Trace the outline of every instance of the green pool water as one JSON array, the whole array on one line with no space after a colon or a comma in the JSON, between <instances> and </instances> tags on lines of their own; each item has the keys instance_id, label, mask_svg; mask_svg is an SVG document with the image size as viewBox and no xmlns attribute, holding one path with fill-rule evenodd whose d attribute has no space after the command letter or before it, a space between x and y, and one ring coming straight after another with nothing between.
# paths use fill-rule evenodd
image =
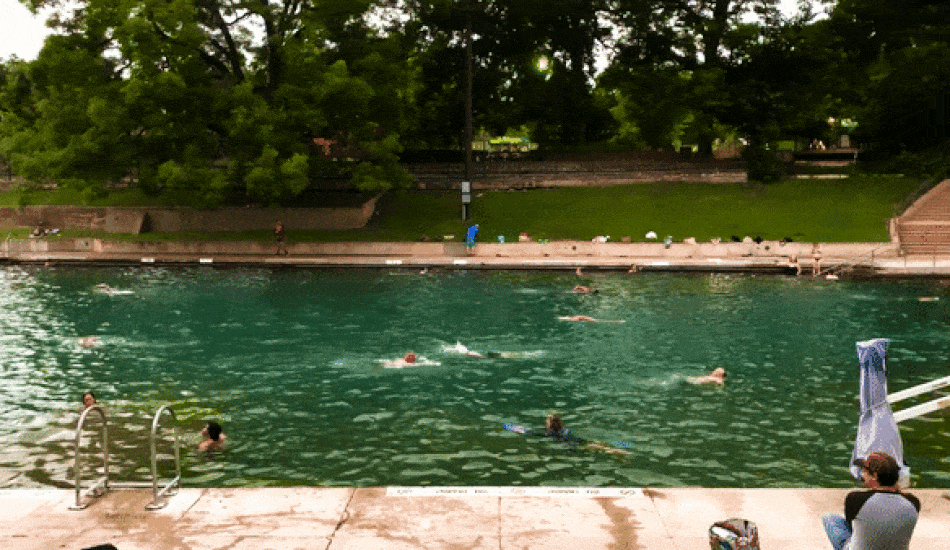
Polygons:
<instances>
[{"instance_id":1,"label":"green pool water","mask_svg":"<svg viewBox=\"0 0 950 550\"><path fill-rule=\"evenodd\" d=\"M172 404L184 433L183 474L185 486L565 485L570 486L850 487L847 466L858 420L856 340L891 337L889 388L894 391L950 374L950 293L945 282L815 281L804 278L742 275L608 274L581 278L563 273L268 270L3 267L0 278L0 487L72 487L74 432L80 393L92 388L109 411L113 480L148 480L148 434L152 415L161 404ZM950 422L945 413L901 423L906 456L918 487L950 487ZM628 443L629 456L574 449L544 438L525 437L502 429L505 422L539 428L549 412L560 412L573 433L585 439ZM227 451L207 456L195 453L198 430L210 419L221 421L230 440ZM728 371L725 389L689 385L685 380L719 366ZM429 360L419 368L385 369L380 361L401 356L410 349ZM513 352L514 357L481 359L442 351L457 342L482 352ZM625 323L571 323L557 318L578 313ZM597 295L574 295L569 289L580 281L600 289ZM102 282L131 293L107 297L94 291ZM76 340L97 334L100 345L85 349ZM161 453L168 454L170 430L162 428Z\"/></svg>"}]
</instances>

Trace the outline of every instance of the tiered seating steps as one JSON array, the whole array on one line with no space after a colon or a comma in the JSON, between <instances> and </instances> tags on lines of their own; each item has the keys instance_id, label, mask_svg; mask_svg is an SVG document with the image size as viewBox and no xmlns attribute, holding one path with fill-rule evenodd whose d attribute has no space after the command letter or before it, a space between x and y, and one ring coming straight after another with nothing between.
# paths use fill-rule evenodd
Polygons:
<instances>
[{"instance_id":1,"label":"tiered seating steps","mask_svg":"<svg viewBox=\"0 0 950 550\"><path fill-rule=\"evenodd\" d=\"M950 179L941 182L913 204L898 220L897 227L902 255L950 256Z\"/></svg>"}]
</instances>

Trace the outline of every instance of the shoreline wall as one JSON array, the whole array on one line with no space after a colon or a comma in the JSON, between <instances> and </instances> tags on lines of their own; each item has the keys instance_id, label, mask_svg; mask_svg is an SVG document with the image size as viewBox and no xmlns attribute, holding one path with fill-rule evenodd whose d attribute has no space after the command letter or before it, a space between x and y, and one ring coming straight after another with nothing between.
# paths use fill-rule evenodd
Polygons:
<instances>
[{"instance_id":1,"label":"shoreline wall","mask_svg":"<svg viewBox=\"0 0 950 550\"><path fill-rule=\"evenodd\" d=\"M784 243L766 241L762 243L674 243L668 248L662 243L601 243L565 240L546 243L479 243L475 249L473 257L518 258L630 258L632 265L638 258L667 259L786 258L810 264L812 243ZM276 247L272 241L115 241L91 238L48 238L0 241L0 256L10 257L25 253L88 253L104 255L193 255L202 256L229 255L233 256L274 255ZM467 256L464 242L287 242L289 253L296 256L455 257L462 258ZM821 247L823 259L868 260L875 257L896 256L896 246L892 243L822 243Z\"/></svg>"},{"instance_id":2,"label":"shoreline wall","mask_svg":"<svg viewBox=\"0 0 950 550\"><path fill-rule=\"evenodd\" d=\"M205 211L179 207L97 207L48 205L44 206L0 207L0 229L44 227L50 229L86 230L134 234L153 232L200 232L256 230L272 230L278 220L291 230L345 230L363 228L375 210L378 196L357 207L319 208L223 208Z\"/></svg>"}]
</instances>

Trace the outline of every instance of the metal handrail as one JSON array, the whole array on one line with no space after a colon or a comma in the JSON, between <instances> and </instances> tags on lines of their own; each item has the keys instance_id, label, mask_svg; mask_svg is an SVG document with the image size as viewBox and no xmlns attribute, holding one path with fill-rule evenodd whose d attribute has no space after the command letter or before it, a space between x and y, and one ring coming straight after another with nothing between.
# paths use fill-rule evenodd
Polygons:
<instances>
[{"instance_id":1,"label":"metal handrail","mask_svg":"<svg viewBox=\"0 0 950 550\"><path fill-rule=\"evenodd\" d=\"M162 405L157 411L153 419L150 436L150 447L153 501L145 507L148 511L163 508L168 502L161 499L166 493L170 495L177 493L176 487L180 487L181 472L180 457L180 436L177 425L177 418L172 408L168 405ZM158 485L156 435L160 420L164 412L169 413L174 421L172 425L175 438L174 454L176 469L176 477L168 482L160 491Z\"/></svg>"},{"instance_id":2,"label":"metal handrail","mask_svg":"<svg viewBox=\"0 0 950 550\"><path fill-rule=\"evenodd\" d=\"M70 506L70 510L83 510L89 504L82 504L82 497L91 493L100 496L109 490L109 458L108 435L108 420L104 409L99 406L95 405L85 409L81 414L77 425L75 445L75 504ZM97 412L102 418L101 441L103 452L103 476L85 491L81 490L81 472L82 464L81 441L85 421L87 416L91 412ZM100 494L100 487L104 489Z\"/></svg>"},{"instance_id":3,"label":"metal handrail","mask_svg":"<svg viewBox=\"0 0 950 550\"><path fill-rule=\"evenodd\" d=\"M941 409L950 407L950 395L946 395L921 404L898 411L892 414L897 423L924 415ZM946 377L922 384L887 396L887 401L892 404L908 398L914 397L950 386L950 377Z\"/></svg>"},{"instance_id":4,"label":"metal handrail","mask_svg":"<svg viewBox=\"0 0 950 550\"><path fill-rule=\"evenodd\" d=\"M846 258L840 263L833 265L829 265L827 268L820 270L818 276L832 275L836 272L843 272L846 270L854 268L861 261L865 259L869 259L873 262L875 258L875 254L879 251L892 247L894 243L887 243L887 244L874 248L870 252L866 252Z\"/></svg>"}]
</instances>

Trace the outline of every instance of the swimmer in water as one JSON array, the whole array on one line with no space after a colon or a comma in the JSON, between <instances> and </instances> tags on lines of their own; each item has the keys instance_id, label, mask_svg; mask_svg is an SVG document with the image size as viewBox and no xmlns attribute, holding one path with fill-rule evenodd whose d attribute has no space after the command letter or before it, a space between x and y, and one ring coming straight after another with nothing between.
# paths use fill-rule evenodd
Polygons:
<instances>
[{"instance_id":1,"label":"swimmer in water","mask_svg":"<svg viewBox=\"0 0 950 550\"><path fill-rule=\"evenodd\" d=\"M97 336L93 335L94 336L81 337L78 341L79 345L86 348L92 348L96 346L100 343Z\"/></svg>"},{"instance_id":2,"label":"swimmer in water","mask_svg":"<svg viewBox=\"0 0 950 550\"><path fill-rule=\"evenodd\" d=\"M96 405L97 403L96 397L92 391L88 391L83 394L81 398L82 402L82 406L80 408L80 412L91 407Z\"/></svg>"},{"instance_id":3,"label":"swimmer in water","mask_svg":"<svg viewBox=\"0 0 950 550\"><path fill-rule=\"evenodd\" d=\"M564 320L580 322L597 322L598 320L592 317L585 315L575 315L571 316L562 317L563 321Z\"/></svg>"},{"instance_id":4,"label":"swimmer in water","mask_svg":"<svg viewBox=\"0 0 950 550\"><path fill-rule=\"evenodd\" d=\"M724 380L726 376L726 372L722 367L714 369L709 375L698 377L691 377L686 380L692 384L715 384L719 386L724 386Z\"/></svg>"},{"instance_id":5,"label":"swimmer in water","mask_svg":"<svg viewBox=\"0 0 950 550\"><path fill-rule=\"evenodd\" d=\"M598 290L584 285L575 285L572 290L573 293L578 294L594 294L598 293Z\"/></svg>"},{"instance_id":6,"label":"swimmer in water","mask_svg":"<svg viewBox=\"0 0 950 550\"><path fill-rule=\"evenodd\" d=\"M202 439L198 446L199 452L214 451L219 451L224 449L227 436L222 431L222 427L217 422L211 421L203 428L199 435Z\"/></svg>"},{"instance_id":7,"label":"swimmer in water","mask_svg":"<svg viewBox=\"0 0 950 550\"><path fill-rule=\"evenodd\" d=\"M527 430L519 426L512 430L517 433L521 433L532 436L545 437L549 437L558 442L566 443L573 450L580 448L587 450L604 452L609 454L622 455L627 455L631 452L624 449L613 447L603 442L597 441L588 441L584 439L576 437L566 428L560 415L552 413L546 418L544 431L538 430Z\"/></svg>"},{"instance_id":8,"label":"swimmer in water","mask_svg":"<svg viewBox=\"0 0 950 550\"><path fill-rule=\"evenodd\" d=\"M388 368L399 368L412 366L417 360L416 354L412 351L408 351L402 358L391 360L384 361L384 362Z\"/></svg>"},{"instance_id":9,"label":"swimmer in water","mask_svg":"<svg viewBox=\"0 0 950 550\"><path fill-rule=\"evenodd\" d=\"M96 285L95 290L102 294L108 295L112 295L115 293L116 289L105 283L101 283Z\"/></svg>"},{"instance_id":10,"label":"swimmer in water","mask_svg":"<svg viewBox=\"0 0 950 550\"><path fill-rule=\"evenodd\" d=\"M625 320L608 320L598 319L585 315L573 315L571 316L562 316L558 317L559 320L581 322L589 322L604 323L621 324L625 323Z\"/></svg>"},{"instance_id":11,"label":"swimmer in water","mask_svg":"<svg viewBox=\"0 0 950 550\"><path fill-rule=\"evenodd\" d=\"M457 353L462 354L468 356L479 358L485 358L485 356L478 352L471 350L459 342L457 342L454 346L450 346L442 345L442 351L448 353Z\"/></svg>"}]
</instances>

